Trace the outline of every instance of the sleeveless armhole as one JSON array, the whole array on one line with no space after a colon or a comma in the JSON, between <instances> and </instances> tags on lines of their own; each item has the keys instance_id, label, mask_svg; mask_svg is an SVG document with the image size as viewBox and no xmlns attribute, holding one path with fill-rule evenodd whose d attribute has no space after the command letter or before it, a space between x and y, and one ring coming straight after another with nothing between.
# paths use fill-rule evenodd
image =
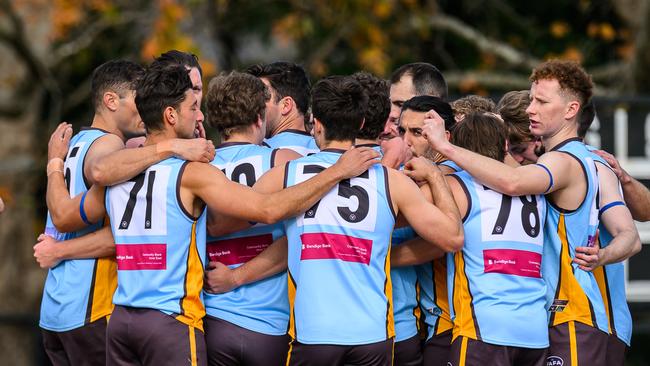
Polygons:
<instances>
[{"instance_id":1,"label":"sleeveless armhole","mask_svg":"<svg viewBox=\"0 0 650 366\"><path fill-rule=\"evenodd\" d=\"M583 198L581 202L577 208L572 210L565 209L554 203L551 197L547 197L547 203L558 211L565 214L570 214L574 213L580 209L584 205L588 195L589 191L589 181L588 174L586 168L580 159L571 153L566 151L556 151L558 152L566 154L570 156L576 160L580 166L583 172L583 176L585 180L586 184L586 190Z\"/></svg>"},{"instance_id":2,"label":"sleeveless armhole","mask_svg":"<svg viewBox=\"0 0 650 366\"><path fill-rule=\"evenodd\" d=\"M285 189L287 188L288 180L289 165L290 161L288 161L285 165L285 169L283 183L283 188Z\"/></svg>"},{"instance_id":3,"label":"sleeveless armhole","mask_svg":"<svg viewBox=\"0 0 650 366\"><path fill-rule=\"evenodd\" d=\"M106 135L106 134L98 137L91 142L87 149L82 162L82 176L86 191L89 190L91 185L85 174L85 164L88 153L92 147L95 142ZM71 180L74 177L70 177ZM100 130L101 131L105 132L106 131Z\"/></svg>"},{"instance_id":4,"label":"sleeveless armhole","mask_svg":"<svg viewBox=\"0 0 650 366\"><path fill-rule=\"evenodd\" d=\"M193 216L192 214L188 212L181 199L180 193L182 178L185 169L189 161L185 161L179 169L176 181L176 195L177 205L186 216L192 221L197 221L198 217Z\"/></svg>"},{"instance_id":5,"label":"sleeveless armhole","mask_svg":"<svg viewBox=\"0 0 650 366\"><path fill-rule=\"evenodd\" d=\"M382 169L384 174L384 179L387 202L387 203L390 209L394 219L397 220L397 216L392 200L390 192L390 189L388 175L388 171L386 167L382 165Z\"/></svg>"},{"instance_id":6,"label":"sleeveless armhole","mask_svg":"<svg viewBox=\"0 0 650 366\"><path fill-rule=\"evenodd\" d=\"M462 188L465 194L467 201L467 209L465 214L462 219L462 222L465 223L471 211L472 207L472 201L471 196L467 187L463 180L458 176L457 177L456 173L451 173L453 174L447 174L447 176L453 177L460 185Z\"/></svg>"},{"instance_id":7,"label":"sleeveless armhole","mask_svg":"<svg viewBox=\"0 0 650 366\"><path fill-rule=\"evenodd\" d=\"M276 155L279 149L273 149L271 153L270 162L270 166L271 168L275 167L276 163L275 161L276 159Z\"/></svg>"}]
</instances>

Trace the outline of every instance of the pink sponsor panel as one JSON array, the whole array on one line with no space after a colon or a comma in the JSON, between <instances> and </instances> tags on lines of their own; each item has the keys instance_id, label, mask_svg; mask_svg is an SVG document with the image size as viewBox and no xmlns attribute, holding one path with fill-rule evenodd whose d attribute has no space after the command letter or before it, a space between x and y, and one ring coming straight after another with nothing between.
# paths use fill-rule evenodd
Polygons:
<instances>
[{"instance_id":1,"label":"pink sponsor panel","mask_svg":"<svg viewBox=\"0 0 650 366\"><path fill-rule=\"evenodd\" d=\"M116 257L118 270L165 270L167 262L166 244L116 244Z\"/></svg>"},{"instance_id":2,"label":"pink sponsor panel","mask_svg":"<svg viewBox=\"0 0 650 366\"><path fill-rule=\"evenodd\" d=\"M542 254L528 251L508 249L492 249L483 251L484 263L484 273L497 273L514 275L537 278L541 278L540 270L541 266Z\"/></svg>"},{"instance_id":3,"label":"pink sponsor panel","mask_svg":"<svg viewBox=\"0 0 650 366\"><path fill-rule=\"evenodd\" d=\"M207 249L209 261L217 261L227 265L235 265L244 263L255 257L273 243L273 235L270 233L267 234L215 241L207 243Z\"/></svg>"},{"instance_id":4,"label":"pink sponsor panel","mask_svg":"<svg viewBox=\"0 0 650 366\"><path fill-rule=\"evenodd\" d=\"M372 252L372 240L353 237L341 234L321 233L306 233L301 235L302 248L301 255L301 260L324 259L338 259L344 261L361 263L369 265Z\"/></svg>"}]
</instances>

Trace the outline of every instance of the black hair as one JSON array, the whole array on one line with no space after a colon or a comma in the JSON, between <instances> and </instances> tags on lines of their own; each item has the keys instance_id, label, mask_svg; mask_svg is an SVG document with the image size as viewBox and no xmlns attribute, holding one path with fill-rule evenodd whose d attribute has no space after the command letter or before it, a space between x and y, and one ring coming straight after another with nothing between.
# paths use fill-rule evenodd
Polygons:
<instances>
[{"instance_id":1,"label":"black hair","mask_svg":"<svg viewBox=\"0 0 650 366\"><path fill-rule=\"evenodd\" d=\"M176 64L184 66L188 68L197 68L201 76L203 76L202 68L201 67L197 56L193 54L184 52L177 50L171 50L162 54L154 60L154 63L161 63L167 65Z\"/></svg>"},{"instance_id":2,"label":"black hair","mask_svg":"<svg viewBox=\"0 0 650 366\"><path fill-rule=\"evenodd\" d=\"M249 67L246 72L259 78L264 78L268 80L272 88L275 90L277 99L275 102L284 97L291 97L294 101L298 109L303 115L307 115L311 96L309 79L305 70L301 65L294 63L281 61L265 64L257 64Z\"/></svg>"},{"instance_id":3,"label":"black hair","mask_svg":"<svg viewBox=\"0 0 650 366\"><path fill-rule=\"evenodd\" d=\"M329 141L353 141L357 136L363 120L368 101L368 98L360 84L353 78L349 76L330 76L320 80L314 85L313 92L313 112L314 118L319 120L325 126L325 138Z\"/></svg>"},{"instance_id":4,"label":"black hair","mask_svg":"<svg viewBox=\"0 0 650 366\"><path fill-rule=\"evenodd\" d=\"M453 127L455 123L454 114L450 104L440 98L431 96L424 95L422 96L417 96L410 99L405 102L402 107L402 113L407 110L412 110L418 112L427 112L430 110L437 112L444 121L446 130L450 131Z\"/></svg>"},{"instance_id":5,"label":"black hair","mask_svg":"<svg viewBox=\"0 0 650 366\"><path fill-rule=\"evenodd\" d=\"M177 64L172 65L152 64L147 70L144 76L137 86L136 92L135 103L141 118L145 125L147 132L164 130L164 125L163 114L165 109L170 106L178 110L180 104L185 100L185 92L192 89L192 83L185 67Z\"/></svg>"},{"instance_id":6,"label":"black hair","mask_svg":"<svg viewBox=\"0 0 650 366\"><path fill-rule=\"evenodd\" d=\"M91 81L91 96L94 109L97 111L102 104L103 95L108 91L116 92L120 97L124 97L126 92L135 90L137 82L144 76L144 69L140 64L125 60L111 60L99 66L93 71Z\"/></svg>"},{"instance_id":7,"label":"black hair","mask_svg":"<svg viewBox=\"0 0 650 366\"><path fill-rule=\"evenodd\" d=\"M448 87L443 75L438 68L431 64L422 62L417 62L404 65L395 70L391 76L390 82L393 84L399 83L403 76L407 75L411 76L415 95L428 95L446 99L448 95Z\"/></svg>"},{"instance_id":8,"label":"black hair","mask_svg":"<svg viewBox=\"0 0 650 366\"><path fill-rule=\"evenodd\" d=\"M386 81L366 72L357 72L351 76L362 86L368 98L368 102L364 118L364 122L363 126L359 132L357 138L373 140L377 139L382 132L390 112L390 108L389 87Z\"/></svg>"}]
</instances>

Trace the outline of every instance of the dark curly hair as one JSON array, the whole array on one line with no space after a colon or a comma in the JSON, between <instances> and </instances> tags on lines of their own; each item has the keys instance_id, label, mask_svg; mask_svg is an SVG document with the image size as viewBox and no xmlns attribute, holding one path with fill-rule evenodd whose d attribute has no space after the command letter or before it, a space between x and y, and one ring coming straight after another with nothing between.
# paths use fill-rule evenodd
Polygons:
<instances>
[{"instance_id":1,"label":"dark curly hair","mask_svg":"<svg viewBox=\"0 0 650 366\"><path fill-rule=\"evenodd\" d=\"M455 116L458 115L464 116L472 113L495 112L496 108L495 103L489 98L484 97L476 95L468 95L454 101L450 103Z\"/></svg>"},{"instance_id":2,"label":"dark curly hair","mask_svg":"<svg viewBox=\"0 0 650 366\"><path fill-rule=\"evenodd\" d=\"M257 77L267 79L271 86L275 91L277 100L273 101L277 103L283 97L291 97L294 101L299 112L306 116L309 108L310 96L310 87L311 87L307 73L301 65L294 63L282 61L279 61L267 64L258 64L250 66L245 72Z\"/></svg>"},{"instance_id":3,"label":"dark curly hair","mask_svg":"<svg viewBox=\"0 0 650 366\"><path fill-rule=\"evenodd\" d=\"M185 67L178 65L171 65L153 64L146 71L144 76L137 85L135 101L137 109L143 122L144 122L147 132L158 131L162 131L164 127L163 112L168 107L172 107L178 109L180 104L185 100L185 92L192 89L192 83Z\"/></svg>"},{"instance_id":4,"label":"dark curly hair","mask_svg":"<svg viewBox=\"0 0 650 366\"><path fill-rule=\"evenodd\" d=\"M232 72L228 74L222 74L212 79L209 84L206 100L207 112L207 119L210 125L215 128L227 139L233 132L243 130L257 121L258 117L265 118L266 103L270 98L270 93L264 83L256 77L249 74L237 72Z\"/></svg>"},{"instance_id":5,"label":"dark curly hair","mask_svg":"<svg viewBox=\"0 0 650 366\"><path fill-rule=\"evenodd\" d=\"M137 83L144 75L145 71L142 66L133 62L126 60L111 60L99 66L93 71L91 79L91 98L94 109L98 110L102 103L104 93L111 91L116 93L121 97L125 96L127 91L131 91L135 90Z\"/></svg>"},{"instance_id":6,"label":"dark curly hair","mask_svg":"<svg viewBox=\"0 0 650 366\"><path fill-rule=\"evenodd\" d=\"M402 107L402 113L407 110L411 110L417 112L427 112L433 109L443 119L445 126L445 130L451 131L456 123L451 105L442 99L434 96L423 95L421 96L417 96L410 99L405 102Z\"/></svg>"},{"instance_id":7,"label":"dark curly hair","mask_svg":"<svg viewBox=\"0 0 650 366\"><path fill-rule=\"evenodd\" d=\"M357 136L357 138L372 140L376 140L383 130L389 114L390 110L389 85L386 81L375 76L367 72L358 72L352 75L352 76L363 88L368 98L368 103L364 119L364 124Z\"/></svg>"},{"instance_id":8,"label":"dark curly hair","mask_svg":"<svg viewBox=\"0 0 650 366\"><path fill-rule=\"evenodd\" d=\"M325 138L329 141L353 141L357 136L363 120L367 106L368 98L360 84L353 78L349 76L330 76L320 80L314 85L312 93L313 112L314 118L319 120L325 126Z\"/></svg>"}]
</instances>

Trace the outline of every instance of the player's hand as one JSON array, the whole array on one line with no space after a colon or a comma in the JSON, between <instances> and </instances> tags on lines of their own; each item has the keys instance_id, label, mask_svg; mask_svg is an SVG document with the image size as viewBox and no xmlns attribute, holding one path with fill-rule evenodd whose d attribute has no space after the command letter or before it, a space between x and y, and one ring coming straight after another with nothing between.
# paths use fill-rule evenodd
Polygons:
<instances>
[{"instance_id":1,"label":"player's hand","mask_svg":"<svg viewBox=\"0 0 650 366\"><path fill-rule=\"evenodd\" d=\"M71 125L66 122L61 122L57 127L51 136L48 145L48 162L54 158L65 159L68 151L69 145L73 130Z\"/></svg>"},{"instance_id":2,"label":"player's hand","mask_svg":"<svg viewBox=\"0 0 650 366\"><path fill-rule=\"evenodd\" d=\"M173 143L173 150L176 157L189 161L202 162L207 163L213 160L215 155L215 149L213 141L202 138L195 138L193 139L175 139Z\"/></svg>"},{"instance_id":3,"label":"player's hand","mask_svg":"<svg viewBox=\"0 0 650 366\"><path fill-rule=\"evenodd\" d=\"M61 260L58 256L58 252L57 247L59 244L59 242L50 236L45 234L41 234L38 238L38 243L33 247L34 251L34 256L40 267L44 269L52 268L59 264Z\"/></svg>"},{"instance_id":4,"label":"player's hand","mask_svg":"<svg viewBox=\"0 0 650 366\"><path fill-rule=\"evenodd\" d=\"M426 138L429 143L434 149L439 150L438 148L444 144L449 142L446 137L444 120L433 109L425 113L422 130L422 135Z\"/></svg>"},{"instance_id":5,"label":"player's hand","mask_svg":"<svg viewBox=\"0 0 650 366\"><path fill-rule=\"evenodd\" d=\"M603 264L601 263L602 255L602 250L599 245L598 232L596 234L596 240L593 246L581 246L576 248L575 256L573 260L574 263L578 264L579 268L585 271L592 271Z\"/></svg>"},{"instance_id":6,"label":"player's hand","mask_svg":"<svg viewBox=\"0 0 650 366\"><path fill-rule=\"evenodd\" d=\"M400 166L412 158L412 154L410 149L403 139L399 137L388 139L381 141L381 148L383 153L382 164L388 167L395 169L399 169Z\"/></svg>"},{"instance_id":7,"label":"player's hand","mask_svg":"<svg viewBox=\"0 0 650 366\"><path fill-rule=\"evenodd\" d=\"M125 144L126 148L138 148L144 146L145 140L146 142L146 138L145 136L141 136L139 137L135 137L128 140L127 140Z\"/></svg>"},{"instance_id":8,"label":"player's hand","mask_svg":"<svg viewBox=\"0 0 650 366\"><path fill-rule=\"evenodd\" d=\"M209 262L208 268L205 272L204 285L204 289L206 292L216 294L228 292L237 287L238 287L236 280L235 271L230 269L229 267L220 262Z\"/></svg>"},{"instance_id":9,"label":"player's hand","mask_svg":"<svg viewBox=\"0 0 650 366\"><path fill-rule=\"evenodd\" d=\"M622 185L631 182L631 177L620 165L617 159L611 154L603 150L595 150L594 152L605 160L610 166L617 176Z\"/></svg>"},{"instance_id":10,"label":"player's hand","mask_svg":"<svg viewBox=\"0 0 650 366\"><path fill-rule=\"evenodd\" d=\"M195 130L195 137L200 138L206 139L207 137L205 129L202 121L198 122L197 122Z\"/></svg>"},{"instance_id":11,"label":"player's hand","mask_svg":"<svg viewBox=\"0 0 650 366\"><path fill-rule=\"evenodd\" d=\"M379 158L380 154L374 150L368 147L352 147L347 151L346 151L330 169L335 169L338 175L340 180L356 177L368 170L371 166L380 162Z\"/></svg>"},{"instance_id":12,"label":"player's hand","mask_svg":"<svg viewBox=\"0 0 650 366\"><path fill-rule=\"evenodd\" d=\"M442 176L442 171L438 168L436 164L427 159L423 157L417 157L408 161L405 165L404 170L404 174L408 176L415 181L419 185L424 184L431 177Z\"/></svg>"}]
</instances>

